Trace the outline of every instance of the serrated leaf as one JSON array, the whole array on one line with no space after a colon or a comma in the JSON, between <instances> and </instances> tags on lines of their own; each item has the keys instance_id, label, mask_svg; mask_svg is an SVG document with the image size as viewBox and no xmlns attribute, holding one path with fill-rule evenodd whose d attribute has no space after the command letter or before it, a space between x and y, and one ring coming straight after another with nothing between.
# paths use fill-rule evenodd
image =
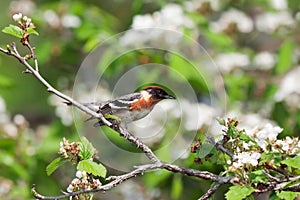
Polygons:
<instances>
[{"instance_id":1,"label":"serrated leaf","mask_svg":"<svg viewBox=\"0 0 300 200\"><path fill-rule=\"evenodd\" d=\"M285 160L284 160L280 162L287 165L287 166L299 169L300 167L300 156L297 156L293 158L289 158Z\"/></svg>"},{"instance_id":2,"label":"serrated leaf","mask_svg":"<svg viewBox=\"0 0 300 200\"><path fill-rule=\"evenodd\" d=\"M10 24L9 26L5 27L2 31L2 32L13 36L18 38L22 38L23 36L23 31L20 27L13 25Z\"/></svg>"},{"instance_id":3,"label":"serrated leaf","mask_svg":"<svg viewBox=\"0 0 300 200\"><path fill-rule=\"evenodd\" d=\"M101 164L96 163L90 160L83 160L79 162L77 166L77 170L83 171L87 171L85 172L90 173L96 176L100 176L105 178L106 176L107 171L105 167Z\"/></svg>"},{"instance_id":4,"label":"serrated leaf","mask_svg":"<svg viewBox=\"0 0 300 200\"><path fill-rule=\"evenodd\" d=\"M59 157L57 158L50 163L46 168L46 172L49 177L55 170L69 160L66 158Z\"/></svg>"},{"instance_id":5,"label":"serrated leaf","mask_svg":"<svg viewBox=\"0 0 300 200\"><path fill-rule=\"evenodd\" d=\"M299 192L294 192L282 191L280 192L276 191L276 194L279 199L289 200L293 200L297 198L296 197L300 194Z\"/></svg>"},{"instance_id":6,"label":"serrated leaf","mask_svg":"<svg viewBox=\"0 0 300 200\"><path fill-rule=\"evenodd\" d=\"M79 153L79 157L83 160L87 160L93 157L94 154L94 150L95 152L93 145L86 139L88 138L82 137L81 138L81 142L79 144L80 151Z\"/></svg>"},{"instance_id":7,"label":"serrated leaf","mask_svg":"<svg viewBox=\"0 0 300 200\"><path fill-rule=\"evenodd\" d=\"M204 158L211 152L214 147L214 145L208 143L204 143L204 145L203 143L199 149L198 153L198 157L202 159L203 158Z\"/></svg>"},{"instance_id":8,"label":"serrated leaf","mask_svg":"<svg viewBox=\"0 0 300 200\"><path fill-rule=\"evenodd\" d=\"M254 193L254 189L252 187L240 186L232 186L228 189L230 190L225 194L226 199L229 200L240 200L244 199L248 196L252 194L253 191Z\"/></svg>"},{"instance_id":9,"label":"serrated leaf","mask_svg":"<svg viewBox=\"0 0 300 200\"><path fill-rule=\"evenodd\" d=\"M27 33L29 34L33 34L38 36L39 34L37 31L32 28L27 28Z\"/></svg>"}]
</instances>

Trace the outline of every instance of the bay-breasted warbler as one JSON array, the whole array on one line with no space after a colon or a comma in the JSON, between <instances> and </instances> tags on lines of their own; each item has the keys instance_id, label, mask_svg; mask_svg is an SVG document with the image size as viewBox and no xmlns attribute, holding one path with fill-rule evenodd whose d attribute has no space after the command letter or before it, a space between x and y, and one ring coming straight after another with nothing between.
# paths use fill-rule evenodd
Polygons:
<instances>
[{"instance_id":1,"label":"bay-breasted warbler","mask_svg":"<svg viewBox=\"0 0 300 200\"><path fill-rule=\"evenodd\" d=\"M152 110L155 105L162 100L167 99L176 99L173 96L168 94L165 90L158 86L148 86L140 91L122 96L118 98L98 104L94 105L98 107L97 112L102 114L109 122L118 121L118 123L124 123L126 127L127 124L133 121L138 120L148 115ZM101 121L95 123L94 126L101 126L105 124Z\"/></svg>"}]
</instances>

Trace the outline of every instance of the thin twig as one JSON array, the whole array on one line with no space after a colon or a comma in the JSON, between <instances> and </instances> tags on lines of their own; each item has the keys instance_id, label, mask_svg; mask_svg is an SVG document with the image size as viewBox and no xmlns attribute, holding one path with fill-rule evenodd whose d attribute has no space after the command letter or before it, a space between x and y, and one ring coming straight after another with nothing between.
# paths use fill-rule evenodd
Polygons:
<instances>
[{"instance_id":1,"label":"thin twig","mask_svg":"<svg viewBox=\"0 0 300 200\"><path fill-rule=\"evenodd\" d=\"M24 44L30 51L32 57L34 61L34 62L35 69L38 73L39 69L37 57L34 51L34 46L33 48L27 40Z\"/></svg>"},{"instance_id":2,"label":"thin twig","mask_svg":"<svg viewBox=\"0 0 300 200\"><path fill-rule=\"evenodd\" d=\"M222 143L220 142L216 142L214 138L211 136L206 136L207 141L213 145L218 149L216 150L219 150L227 154L233 161L235 160L234 155L234 154L224 147Z\"/></svg>"},{"instance_id":3,"label":"thin twig","mask_svg":"<svg viewBox=\"0 0 300 200\"><path fill-rule=\"evenodd\" d=\"M212 186L214 187L212 187L202 196L197 200L206 200L210 198L217 190L221 185L220 183L217 183Z\"/></svg>"},{"instance_id":4,"label":"thin twig","mask_svg":"<svg viewBox=\"0 0 300 200\"><path fill-rule=\"evenodd\" d=\"M40 75L39 71L35 70L25 59L24 57L20 56L20 55L17 50L16 45L15 43L12 43L11 46L13 50L14 51L7 50L0 48L0 51L6 54L14 57L18 59L26 68L28 70L45 86L46 86L48 92L52 93L63 99L74 106L86 113L96 118L98 118L102 120L106 125L111 126L112 124L107 120L104 117L101 113L98 113L94 111L80 103L68 96L62 93L57 90L51 85Z\"/></svg>"}]
</instances>

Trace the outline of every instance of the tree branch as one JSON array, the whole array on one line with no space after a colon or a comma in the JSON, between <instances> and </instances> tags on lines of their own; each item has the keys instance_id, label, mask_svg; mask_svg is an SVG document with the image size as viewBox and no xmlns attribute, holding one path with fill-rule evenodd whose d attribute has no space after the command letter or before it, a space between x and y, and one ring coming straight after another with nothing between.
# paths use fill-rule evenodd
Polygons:
<instances>
[{"instance_id":1,"label":"tree branch","mask_svg":"<svg viewBox=\"0 0 300 200\"><path fill-rule=\"evenodd\" d=\"M34 195L35 198L40 199L62 199L67 197L79 195L80 194L91 193L102 191L106 191L110 189L115 187L125 181L136 176L144 173L151 170L158 169L165 169L172 172L179 173L184 175L196 177L209 180L216 181L218 186L222 184L229 183L230 181L233 177L225 177L219 176L209 172L191 169L186 168L175 165L170 164L161 162L157 162L155 163L145 165L137 166L136 166L134 170L128 173L118 176L111 176L106 179L106 180L110 181L111 179L112 181L95 189L85 190L78 191L57 196L44 196L38 193L36 190L35 186L32 187L32 191ZM207 195L211 196L217 189L218 188L214 187L209 190Z\"/></svg>"},{"instance_id":2,"label":"tree branch","mask_svg":"<svg viewBox=\"0 0 300 200\"><path fill-rule=\"evenodd\" d=\"M233 160L235 159L234 156L234 154L224 147L222 143L220 142L216 142L214 138L211 136L206 136L208 142L215 146L217 150L219 150L225 153L226 154Z\"/></svg>"},{"instance_id":3,"label":"tree branch","mask_svg":"<svg viewBox=\"0 0 300 200\"><path fill-rule=\"evenodd\" d=\"M60 199L86 193L102 191L105 191L117 186L118 185L127 180L145 172L155 169L165 169L172 172L195 177L208 180L212 180L218 184L222 184L229 183L233 177L225 177L219 176L209 172L186 168L171 164L162 162L158 158L147 145L144 144L141 140L130 133L125 128L118 126L114 126L108 121L104 118L102 114L96 112L87 106L76 101L70 97L60 92L50 85L40 74L38 70L37 60L35 58L34 49L30 45L26 45L29 49L31 53L31 57L35 60L35 66L34 68L27 62L25 58L20 55L16 47L16 43L12 43L10 47L9 46L7 50L0 48L0 51L6 54L14 57L18 59L26 68L26 72L28 72L35 76L47 89L50 92L61 98L79 109L95 118L101 119L105 124L115 129L120 135L139 149L148 157L151 163L146 165L138 166L132 171L128 173L118 176L112 176L107 179L112 181L95 189L86 190L78 191L57 196L43 196L37 192L35 186L32 187L32 191L36 199ZM209 190L207 195L213 195L214 189Z\"/></svg>"},{"instance_id":4,"label":"tree branch","mask_svg":"<svg viewBox=\"0 0 300 200\"><path fill-rule=\"evenodd\" d=\"M94 111L80 103L76 101L70 97L62 93L57 90L51 85L40 75L39 71L35 69L27 62L25 58L20 55L17 50L15 42L10 45L12 49L8 49L6 50L0 47L0 51L8 55L12 56L16 58L26 67L27 71L34 75L47 89L47 91L52 93L56 95L84 112L94 117L102 120L106 125L110 126L112 125L109 121L105 119L103 115Z\"/></svg>"},{"instance_id":5,"label":"tree branch","mask_svg":"<svg viewBox=\"0 0 300 200\"><path fill-rule=\"evenodd\" d=\"M205 200L210 198L217 190L221 185L220 183L216 183L213 187L208 190L208 191L202 196L197 200Z\"/></svg>"}]
</instances>

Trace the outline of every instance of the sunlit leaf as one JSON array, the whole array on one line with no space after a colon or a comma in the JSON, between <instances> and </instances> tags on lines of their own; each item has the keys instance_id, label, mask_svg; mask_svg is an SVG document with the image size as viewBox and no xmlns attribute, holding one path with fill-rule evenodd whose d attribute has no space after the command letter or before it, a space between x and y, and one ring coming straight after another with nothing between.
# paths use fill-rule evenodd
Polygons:
<instances>
[{"instance_id":1,"label":"sunlit leaf","mask_svg":"<svg viewBox=\"0 0 300 200\"><path fill-rule=\"evenodd\" d=\"M23 31L20 27L13 25L10 24L10 25L6 27L1 31L7 34L11 35L18 38L22 38L23 36Z\"/></svg>"},{"instance_id":2,"label":"sunlit leaf","mask_svg":"<svg viewBox=\"0 0 300 200\"><path fill-rule=\"evenodd\" d=\"M39 33L37 31L32 28L27 28L27 33L30 34L39 35Z\"/></svg>"},{"instance_id":3,"label":"sunlit leaf","mask_svg":"<svg viewBox=\"0 0 300 200\"><path fill-rule=\"evenodd\" d=\"M107 170L106 169L102 164L94 162L90 160L83 160L79 162L77 166L77 169L81 171L87 171L85 172L90 173L96 176L106 177Z\"/></svg>"},{"instance_id":4,"label":"sunlit leaf","mask_svg":"<svg viewBox=\"0 0 300 200\"><path fill-rule=\"evenodd\" d=\"M279 191L281 192L277 191L276 190L276 194L279 199L288 200L292 200L296 199L296 198L300 193L298 192L281 191Z\"/></svg>"},{"instance_id":5,"label":"sunlit leaf","mask_svg":"<svg viewBox=\"0 0 300 200\"><path fill-rule=\"evenodd\" d=\"M80 152L79 151L79 156L82 160L86 160L92 158L94 154L95 149L94 148L92 144L86 139L88 138L83 137L82 136L81 141L79 144Z\"/></svg>"},{"instance_id":6,"label":"sunlit leaf","mask_svg":"<svg viewBox=\"0 0 300 200\"><path fill-rule=\"evenodd\" d=\"M240 186L232 186L228 189L230 190L225 194L226 199L229 200L240 200L244 199L255 191L254 190L252 187Z\"/></svg>"},{"instance_id":7,"label":"sunlit leaf","mask_svg":"<svg viewBox=\"0 0 300 200\"><path fill-rule=\"evenodd\" d=\"M293 158L289 158L285 160L281 161L281 163L288 165L290 167L291 167L299 169L300 167L300 156L297 156Z\"/></svg>"}]
</instances>

